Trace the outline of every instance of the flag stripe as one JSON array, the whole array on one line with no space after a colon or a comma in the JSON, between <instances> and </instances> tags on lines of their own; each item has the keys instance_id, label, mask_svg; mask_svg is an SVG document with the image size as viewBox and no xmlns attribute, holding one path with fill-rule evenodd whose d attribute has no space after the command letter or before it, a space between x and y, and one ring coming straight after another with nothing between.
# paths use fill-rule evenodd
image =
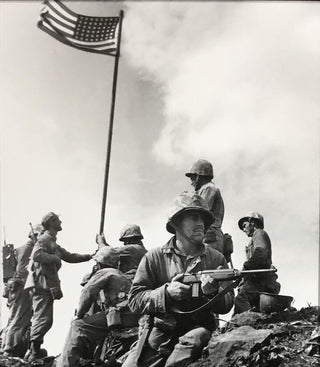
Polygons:
<instances>
[{"instance_id":1,"label":"flag stripe","mask_svg":"<svg viewBox=\"0 0 320 367\"><path fill-rule=\"evenodd\" d=\"M95 41L89 42L88 42L72 39L73 41L74 42L80 45L96 46L100 46L107 45L115 47L114 46L114 40L102 41L93 42Z\"/></svg>"},{"instance_id":2,"label":"flag stripe","mask_svg":"<svg viewBox=\"0 0 320 367\"><path fill-rule=\"evenodd\" d=\"M48 0L45 3L57 13L62 15L63 16L67 19L69 19L75 21L77 20L78 15L69 9L62 3L55 0L48 1Z\"/></svg>"},{"instance_id":3,"label":"flag stripe","mask_svg":"<svg viewBox=\"0 0 320 367\"><path fill-rule=\"evenodd\" d=\"M61 14L56 12L55 9L51 8L48 4L45 9L47 13L48 13L52 16L56 18L62 22L68 25L69 26L74 28L76 23L76 21L71 20L65 17Z\"/></svg>"},{"instance_id":4,"label":"flag stripe","mask_svg":"<svg viewBox=\"0 0 320 367\"><path fill-rule=\"evenodd\" d=\"M61 38L66 37L72 35L72 33L70 34L66 33L60 28L55 25L54 22L50 22L46 19L44 19L40 22L42 22L43 26L48 28L51 32L55 32L58 38L59 37Z\"/></svg>"},{"instance_id":5,"label":"flag stripe","mask_svg":"<svg viewBox=\"0 0 320 367\"><path fill-rule=\"evenodd\" d=\"M50 23L56 28L67 35L73 35L74 31L72 27L67 26L58 20L53 17L49 14L46 14L45 20Z\"/></svg>"}]
</instances>

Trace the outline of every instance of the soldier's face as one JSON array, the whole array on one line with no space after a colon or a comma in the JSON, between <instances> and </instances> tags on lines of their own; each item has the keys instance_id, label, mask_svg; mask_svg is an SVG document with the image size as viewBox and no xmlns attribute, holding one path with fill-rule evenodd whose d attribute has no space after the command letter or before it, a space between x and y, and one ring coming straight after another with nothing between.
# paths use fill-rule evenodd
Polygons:
<instances>
[{"instance_id":1,"label":"soldier's face","mask_svg":"<svg viewBox=\"0 0 320 367\"><path fill-rule=\"evenodd\" d=\"M61 222L62 224L62 222L59 217L54 217L51 222L51 225L52 229L56 230L57 231L61 231L62 229Z\"/></svg>"},{"instance_id":2,"label":"soldier's face","mask_svg":"<svg viewBox=\"0 0 320 367\"><path fill-rule=\"evenodd\" d=\"M254 227L253 224L248 221L245 221L242 226L242 230L248 235L246 236L252 237L254 231Z\"/></svg>"},{"instance_id":3,"label":"soldier's face","mask_svg":"<svg viewBox=\"0 0 320 367\"><path fill-rule=\"evenodd\" d=\"M196 211L189 211L191 212L186 212L182 217L180 223L180 228L183 234L187 237L193 242L198 243L202 243L204 236L205 227L203 215L200 213Z\"/></svg>"},{"instance_id":4,"label":"soldier's face","mask_svg":"<svg viewBox=\"0 0 320 367\"><path fill-rule=\"evenodd\" d=\"M193 175L190 175L191 185L195 188L193 189L197 190L201 188L201 186L199 182L199 176L195 174L191 174Z\"/></svg>"}]
</instances>

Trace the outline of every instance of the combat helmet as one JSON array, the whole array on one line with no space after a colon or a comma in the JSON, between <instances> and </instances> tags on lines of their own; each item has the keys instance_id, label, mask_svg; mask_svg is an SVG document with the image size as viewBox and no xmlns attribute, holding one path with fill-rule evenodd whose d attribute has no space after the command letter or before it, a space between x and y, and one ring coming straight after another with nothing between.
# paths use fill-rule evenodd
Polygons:
<instances>
[{"instance_id":1,"label":"combat helmet","mask_svg":"<svg viewBox=\"0 0 320 367\"><path fill-rule=\"evenodd\" d=\"M249 212L247 215L239 220L238 223L239 228L242 230L243 223L246 221L250 222L250 220L255 220L258 224L261 229L265 228L264 227L264 219L262 215L260 213L256 212Z\"/></svg>"},{"instance_id":2,"label":"combat helmet","mask_svg":"<svg viewBox=\"0 0 320 367\"><path fill-rule=\"evenodd\" d=\"M214 218L208 207L208 206L204 199L199 195L192 192L184 191L175 199L173 203L170 211L168 216L168 220L166 226L167 231L173 234L177 233L176 232L173 223L181 214L191 210L193 211L195 210L202 213L204 215L205 229L206 229L214 222Z\"/></svg>"},{"instance_id":3,"label":"combat helmet","mask_svg":"<svg viewBox=\"0 0 320 367\"><path fill-rule=\"evenodd\" d=\"M187 177L191 177L191 175L197 175L210 177L211 179L214 177L212 164L208 161L204 159L199 159L194 163L190 169L190 171L185 174Z\"/></svg>"},{"instance_id":4,"label":"combat helmet","mask_svg":"<svg viewBox=\"0 0 320 367\"><path fill-rule=\"evenodd\" d=\"M117 268L120 260L120 253L116 249L109 246L105 246L101 248L100 248L92 258L98 263L102 264L108 267Z\"/></svg>"},{"instance_id":5,"label":"combat helmet","mask_svg":"<svg viewBox=\"0 0 320 367\"><path fill-rule=\"evenodd\" d=\"M59 218L59 216L53 212L50 212L48 213L42 218L41 225L46 229L48 226L51 220L51 219L56 217Z\"/></svg>"},{"instance_id":6,"label":"combat helmet","mask_svg":"<svg viewBox=\"0 0 320 367\"><path fill-rule=\"evenodd\" d=\"M121 230L119 241L125 242L128 238L136 237L140 239L141 240L144 238L141 232L141 230L139 226L135 224L128 224Z\"/></svg>"}]
</instances>

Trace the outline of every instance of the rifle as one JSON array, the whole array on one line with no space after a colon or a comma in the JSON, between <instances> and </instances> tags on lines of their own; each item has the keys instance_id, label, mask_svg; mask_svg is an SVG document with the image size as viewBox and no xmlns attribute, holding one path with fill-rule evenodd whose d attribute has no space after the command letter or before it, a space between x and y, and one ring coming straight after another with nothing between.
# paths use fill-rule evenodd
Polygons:
<instances>
[{"instance_id":1,"label":"rifle","mask_svg":"<svg viewBox=\"0 0 320 367\"><path fill-rule=\"evenodd\" d=\"M277 269L274 268L270 269L243 270L241 271L234 269L226 269L208 270L200 271L196 273L188 273L184 274L184 276L181 281L182 283L191 285L192 297L199 297L200 295L201 276L206 275L210 276L213 280L218 281L227 281L236 280L246 275L251 276L262 274L265 274L277 272Z\"/></svg>"},{"instance_id":2,"label":"rifle","mask_svg":"<svg viewBox=\"0 0 320 367\"><path fill-rule=\"evenodd\" d=\"M32 242L35 244L37 240L36 241L36 236L34 231L33 226L31 222L29 222L29 224L31 228L31 232L33 239L32 237Z\"/></svg>"}]
</instances>

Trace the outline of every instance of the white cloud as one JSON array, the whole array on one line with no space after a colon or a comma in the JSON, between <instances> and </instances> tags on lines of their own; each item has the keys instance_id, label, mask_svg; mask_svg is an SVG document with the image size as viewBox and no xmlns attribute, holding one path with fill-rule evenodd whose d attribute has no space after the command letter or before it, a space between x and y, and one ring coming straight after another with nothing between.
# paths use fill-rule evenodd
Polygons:
<instances>
[{"instance_id":1,"label":"white cloud","mask_svg":"<svg viewBox=\"0 0 320 367\"><path fill-rule=\"evenodd\" d=\"M317 265L316 260L318 224L318 213L317 209L319 160L318 142L320 111L318 100L320 89L320 29L319 4L301 3L177 3L128 4L126 23L127 38L125 52L133 66L139 70L142 76L157 83L163 94L165 124L158 139L154 145L153 152L158 161L177 168L190 166L193 160L202 157L212 161L216 170L216 180L224 195L226 203L225 230L231 231L236 242L245 243L235 224L240 216L253 209L259 210L265 215L267 227L271 232L275 248L275 262L279 267L285 290L299 292L292 287L292 267L283 259L288 250L293 252L292 260L300 262L301 243L308 243L310 253L314 254L309 272L314 276ZM239 263L242 255L234 254ZM303 300L301 293L298 297L301 306Z\"/></svg>"}]
</instances>

